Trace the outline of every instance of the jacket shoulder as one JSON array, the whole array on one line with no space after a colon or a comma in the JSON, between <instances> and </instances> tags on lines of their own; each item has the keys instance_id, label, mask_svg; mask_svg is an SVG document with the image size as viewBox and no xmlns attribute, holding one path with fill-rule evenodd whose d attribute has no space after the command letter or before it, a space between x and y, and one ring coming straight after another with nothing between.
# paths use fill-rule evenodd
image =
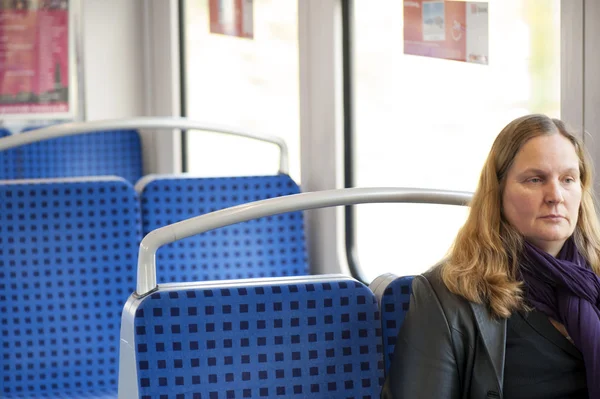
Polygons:
<instances>
[{"instance_id":1,"label":"jacket shoulder","mask_svg":"<svg viewBox=\"0 0 600 399\"><path fill-rule=\"evenodd\" d=\"M456 399L470 397L464 395L466 362L469 347L473 345L467 339L468 334L458 333L452 322L453 315L460 306L464 306L460 298L452 294L444 285L438 270L433 270L415 277L413 281L411 299L409 309L398 335L392 362L382 392L382 398L449 398ZM436 381L432 385L426 381Z\"/></svg>"},{"instance_id":2,"label":"jacket shoulder","mask_svg":"<svg viewBox=\"0 0 600 399\"><path fill-rule=\"evenodd\" d=\"M426 272L416 277L413 283L413 292L417 292L420 290L428 290L433 292L447 319L450 326L454 328L463 328L465 324L473 325L475 322L473 313L469 301L459 295L452 293L447 287L443 281L441 275L442 264L435 266Z\"/></svg>"}]
</instances>

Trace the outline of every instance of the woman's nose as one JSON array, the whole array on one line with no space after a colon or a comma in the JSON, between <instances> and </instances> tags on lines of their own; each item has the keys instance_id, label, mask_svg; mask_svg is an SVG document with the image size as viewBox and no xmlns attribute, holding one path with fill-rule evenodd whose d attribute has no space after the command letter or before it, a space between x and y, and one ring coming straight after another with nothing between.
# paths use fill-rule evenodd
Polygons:
<instances>
[{"instance_id":1,"label":"woman's nose","mask_svg":"<svg viewBox=\"0 0 600 399\"><path fill-rule=\"evenodd\" d=\"M551 203L560 203L564 201L562 190L562 185L557 181L548 182L546 186L546 193L545 191L546 202Z\"/></svg>"}]
</instances>

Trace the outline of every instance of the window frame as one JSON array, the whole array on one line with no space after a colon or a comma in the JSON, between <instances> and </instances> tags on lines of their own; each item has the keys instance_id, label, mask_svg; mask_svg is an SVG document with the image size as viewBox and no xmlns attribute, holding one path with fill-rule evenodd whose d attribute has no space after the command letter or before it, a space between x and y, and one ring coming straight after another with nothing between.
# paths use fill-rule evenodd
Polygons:
<instances>
[{"instance_id":1,"label":"window frame","mask_svg":"<svg viewBox=\"0 0 600 399\"><path fill-rule=\"evenodd\" d=\"M592 87L587 93L584 89L584 81L600 82L599 78L589 71L595 70L590 67L593 63L596 71L600 64L600 55L596 55L592 62L588 61L591 57L585 57L587 51L593 55L592 45L600 42L600 26L586 22L596 20L600 15L600 5L590 4L581 0L561 0L561 106L561 118L581 134L584 142L598 171L600 167L600 144L594 145L589 139L593 137L588 126L595 126L595 130L599 129L597 123L592 125L591 120L595 118L600 120L600 116L584 111L592 108L591 100L600 97L600 83ZM354 175L355 151L354 110L353 97L353 51L354 17L353 10L354 0L342 0L342 10L343 83L344 91L344 188L355 187ZM345 251L348 267L353 277L365 284L366 280L360 264L356 239L356 217L355 206L348 206L345 210ZM600 172L595 177L595 185L600 188Z\"/></svg>"}]
</instances>

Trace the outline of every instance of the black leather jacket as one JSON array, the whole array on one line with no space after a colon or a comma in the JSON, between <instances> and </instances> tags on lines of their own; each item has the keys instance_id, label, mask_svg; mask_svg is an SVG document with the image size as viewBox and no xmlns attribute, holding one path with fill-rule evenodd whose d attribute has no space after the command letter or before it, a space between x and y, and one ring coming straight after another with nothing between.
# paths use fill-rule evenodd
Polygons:
<instances>
[{"instance_id":1,"label":"black leather jacket","mask_svg":"<svg viewBox=\"0 0 600 399\"><path fill-rule=\"evenodd\" d=\"M485 306L471 303L463 298L449 292L441 279L438 266L423 275L414 279L410 308L399 334L392 363L382 393L382 398L389 399L431 399L436 398L455 399L466 399L503 398L502 393L506 339L506 320L493 319Z\"/></svg>"}]
</instances>

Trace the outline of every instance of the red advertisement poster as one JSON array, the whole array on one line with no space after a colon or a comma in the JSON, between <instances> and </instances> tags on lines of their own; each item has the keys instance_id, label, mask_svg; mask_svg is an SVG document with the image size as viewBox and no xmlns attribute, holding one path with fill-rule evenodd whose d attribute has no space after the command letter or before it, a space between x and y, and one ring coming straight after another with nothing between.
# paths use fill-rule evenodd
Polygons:
<instances>
[{"instance_id":1,"label":"red advertisement poster","mask_svg":"<svg viewBox=\"0 0 600 399\"><path fill-rule=\"evenodd\" d=\"M483 2L404 0L404 53L408 54L483 64L488 64L488 3Z\"/></svg>"},{"instance_id":2,"label":"red advertisement poster","mask_svg":"<svg viewBox=\"0 0 600 399\"><path fill-rule=\"evenodd\" d=\"M213 33L253 39L253 0L210 0L209 4L210 26L210 32Z\"/></svg>"},{"instance_id":3,"label":"red advertisement poster","mask_svg":"<svg viewBox=\"0 0 600 399\"><path fill-rule=\"evenodd\" d=\"M69 24L68 0L0 0L0 119L8 115L22 115L24 119L37 115L38 116L66 114L70 111Z\"/></svg>"}]
</instances>

